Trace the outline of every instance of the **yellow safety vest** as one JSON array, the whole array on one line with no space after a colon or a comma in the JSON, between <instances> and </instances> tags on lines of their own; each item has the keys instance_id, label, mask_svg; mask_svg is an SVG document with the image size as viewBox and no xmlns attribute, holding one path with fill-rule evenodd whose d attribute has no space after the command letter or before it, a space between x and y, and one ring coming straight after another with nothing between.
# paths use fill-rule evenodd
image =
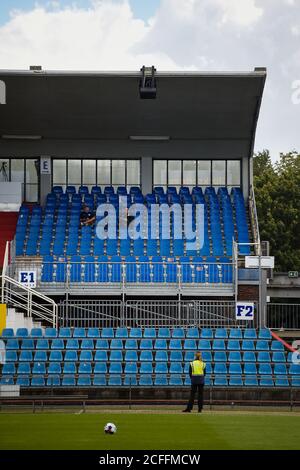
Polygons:
<instances>
[{"instance_id":1,"label":"yellow safety vest","mask_svg":"<svg viewBox=\"0 0 300 470\"><path fill-rule=\"evenodd\" d=\"M197 360L195 360L191 362L192 372L192 376L197 376L202 375L200 376L204 375L204 372L206 365L203 361Z\"/></svg>"}]
</instances>

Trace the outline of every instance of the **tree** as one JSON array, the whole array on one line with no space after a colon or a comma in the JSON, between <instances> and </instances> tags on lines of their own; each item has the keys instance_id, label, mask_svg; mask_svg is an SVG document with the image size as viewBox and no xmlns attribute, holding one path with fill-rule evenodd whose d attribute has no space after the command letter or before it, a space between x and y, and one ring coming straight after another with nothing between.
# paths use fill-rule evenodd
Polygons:
<instances>
[{"instance_id":1,"label":"tree","mask_svg":"<svg viewBox=\"0 0 300 470\"><path fill-rule=\"evenodd\" d=\"M300 155L295 152L291 152L287 154L281 154L279 161L273 164L269 152L266 150L255 155L253 164L254 174L254 184L261 239L262 240L268 240L270 243L271 254L275 256L276 271L300 270Z\"/></svg>"}]
</instances>

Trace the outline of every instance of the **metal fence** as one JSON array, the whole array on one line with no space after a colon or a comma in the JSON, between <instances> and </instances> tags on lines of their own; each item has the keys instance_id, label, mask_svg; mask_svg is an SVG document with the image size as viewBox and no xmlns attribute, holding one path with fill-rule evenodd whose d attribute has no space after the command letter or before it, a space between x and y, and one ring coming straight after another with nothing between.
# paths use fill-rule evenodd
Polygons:
<instances>
[{"instance_id":1,"label":"metal fence","mask_svg":"<svg viewBox=\"0 0 300 470\"><path fill-rule=\"evenodd\" d=\"M267 306L267 327L274 329L285 329L296 330L300 329L300 304L294 304L272 303L268 303Z\"/></svg>"},{"instance_id":2,"label":"metal fence","mask_svg":"<svg viewBox=\"0 0 300 470\"><path fill-rule=\"evenodd\" d=\"M99 328L108 327L152 327L156 328L163 327L191 327L193 326L201 328L233 328L238 327L243 329L248 327L257 328L259 324L258 313L258 305L255 303L256 311L255 320L246 322L244 321L237 321L235 315L235 301L202 301L198 300L188 301L151 301L133 300L124 302L120 301L78 301L64 300L59 305L59 320L60 326L75 327L95 327Z\"/></svg>"}]
</instances>

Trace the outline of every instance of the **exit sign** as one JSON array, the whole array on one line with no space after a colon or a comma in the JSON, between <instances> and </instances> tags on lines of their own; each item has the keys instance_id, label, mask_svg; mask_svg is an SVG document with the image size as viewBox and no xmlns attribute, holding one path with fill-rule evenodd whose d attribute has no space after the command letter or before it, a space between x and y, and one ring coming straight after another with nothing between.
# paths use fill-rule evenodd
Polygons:
<instances>
[{"instance_id":1,"label":"exit sign","mask_svg":"<svg viewBox=\"0 0 300 470\"><path fill-rule=\"evenodd\" d=\"M288 273L288 277L291 278L298 278L299 276L299 275L298 271L291 271Z\"/></svg>"}]
</instances>

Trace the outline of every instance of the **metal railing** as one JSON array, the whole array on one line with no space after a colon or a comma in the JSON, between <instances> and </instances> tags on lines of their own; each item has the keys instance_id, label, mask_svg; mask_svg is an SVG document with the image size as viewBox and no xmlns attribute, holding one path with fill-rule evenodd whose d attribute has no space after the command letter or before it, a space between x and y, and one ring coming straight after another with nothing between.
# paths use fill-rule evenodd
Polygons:
<instances>
[{"instance_id":1,"label":"metal railing","mask_svg":"<svg viewBox=\"0 0 300 470\"><path fill-rule=\"evenodd\" d=\"M164 327L181 327L185 328L189 327L210 328L255 328L259 325L258 312L258 305L255 303L256 311L255 320L246 322L236 320L234 301L202 301L198 300L186 301L154 301L146 300L114 301L116 300L78 301L64 300L59 305L59 325L70 327L82 327L86 328L91 327L99 328L110 327L114 328L121 327L151 327L155 328Z\"/></svg>"},{"instance_id":2,"label":"metal railing","mask_svg":"<svg viewBox=\"0 0 300 470\"><path fill-rule=\"evenodd\" d=\"M256 204L254 188L251 184L250 188L249 203L249 209L250 219L252 230L254 243L256 243L255 248L255 254L258 255L260 254L260 236L258 218Z\"/></svg>"},{"instance_id":3,"label":"metal railing","mask_svg":"<svg viewBox=\"0 0 300 470\"><path fill-rule=\"evenodd\" d=\"M295 304L273 303L269 303L267 306L267 327L273 329L299 330L300 330L300 304Z\"/></svg>"}]
</instances>

